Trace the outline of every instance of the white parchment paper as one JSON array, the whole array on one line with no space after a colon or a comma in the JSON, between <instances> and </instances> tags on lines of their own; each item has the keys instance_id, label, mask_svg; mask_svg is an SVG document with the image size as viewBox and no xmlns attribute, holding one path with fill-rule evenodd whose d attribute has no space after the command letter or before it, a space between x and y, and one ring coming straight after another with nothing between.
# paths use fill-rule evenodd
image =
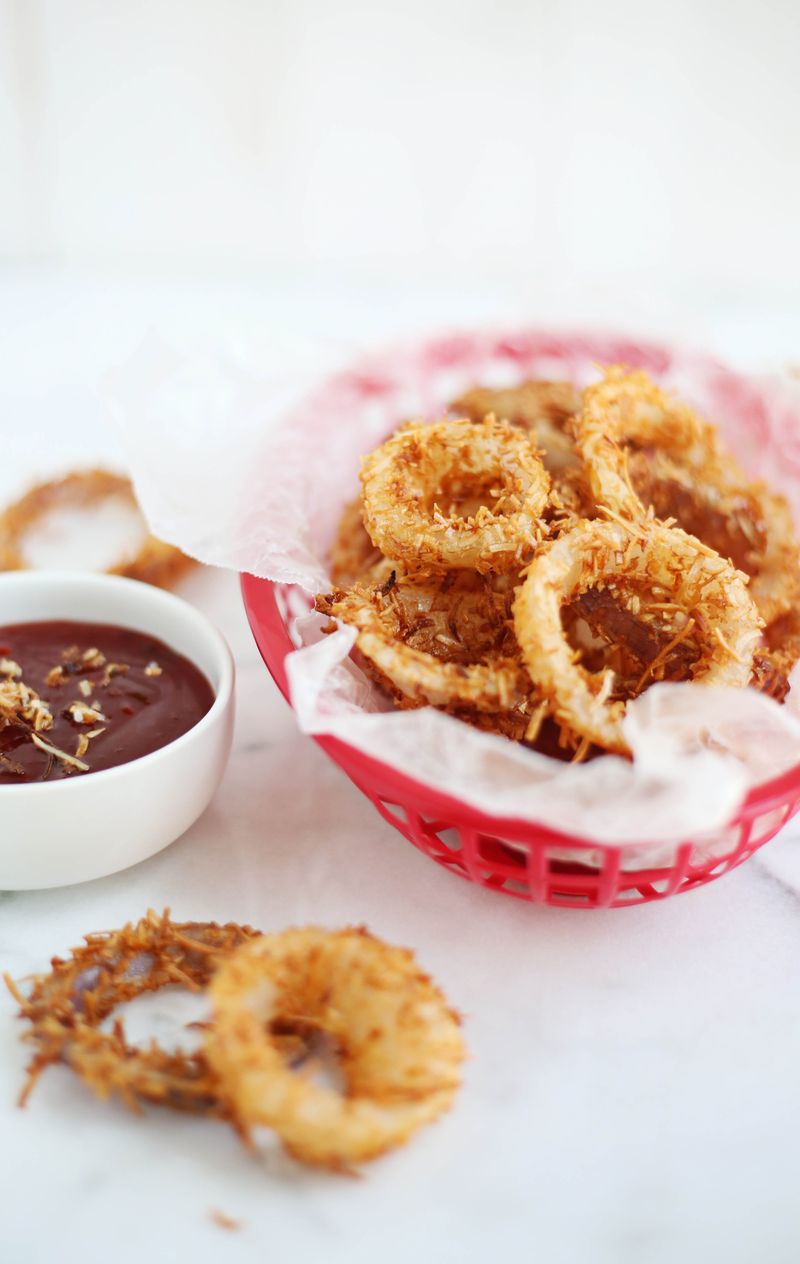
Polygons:
<instances>
[{"instance_id":1,"label":"white parchment paper","mask_svg":"<svg viewBox=\"0 0 800 1264\"><path fill-rule=\"evenodd\" d=\"M600 363L639 365L717 422L749 472L783 491L800 521L800 392L795 384L748 381L703 358L613 337L521 333L467 334L381 353L334 371L338 354L328 346L210 347L175 350L153 338L107 382L107 391L122 425L129 463L143 509L154 532L202 561L253 573L310 594L328 587L327 551L343 506L356 492L359 459L406 417L435 417L454 396L476 382L505 385L531 376L571 379L580 387L593 378ZM800 761L800 717L797 687L784 708L756 692L677 685L656 685L629 707L625 724L634 762L607 755L587 765L564 765L430 710L395 712L348 658L355 634L347 627L323 639L318 616L308 615L293 621L296 649L287 662L292 704L304 732L332 735L491 814L536 821L560 832L604 842L650 844L696 837L725 825L750 788Z\"/></svg>"}]
</instances>

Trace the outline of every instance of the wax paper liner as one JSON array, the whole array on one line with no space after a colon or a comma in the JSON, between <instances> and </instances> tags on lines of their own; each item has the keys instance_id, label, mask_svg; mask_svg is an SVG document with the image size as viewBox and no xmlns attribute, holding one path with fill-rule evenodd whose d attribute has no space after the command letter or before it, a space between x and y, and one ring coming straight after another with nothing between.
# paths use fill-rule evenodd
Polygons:
<instances>
[{"instance_id":1,"label":"wax paper liner","mask_svg":"<svg viewBox=\"0 0 800 1264\"><path fill-rule=\"evenodd\" d=\"M800 392L793 381L748 379L703 356L619 337L530 331L462 333L367 355L348 368L332 369L340 350L331 345L246 350L219 346L176 350L152 338L106 385L122 426L137 492L153 531L199 559L296 586L295 651L288 660L291 700L303 732L334 736L486 812L538 822L579 838L632 845L641 864L654 863L661 844L713 832L729 820L750 788L789 769L800 757L800 722L794 690L784 708L754 691L667 684L655 686L629 706L625 724L634 762L608 755L585 765L566 765L472 728L431 709L396 712L350 660L352 628L321 638L319 616L308 614L309 596L328 587L327 552L344 504L357 492L359 459L405 418L439 416L451 399L473 384L509 385L529 377L569 379L581 387L597 376L599 364L622 363L641 368L716 422L751 476L764 478L786 496L800 521Z\"/></svg>"}]
</instances>

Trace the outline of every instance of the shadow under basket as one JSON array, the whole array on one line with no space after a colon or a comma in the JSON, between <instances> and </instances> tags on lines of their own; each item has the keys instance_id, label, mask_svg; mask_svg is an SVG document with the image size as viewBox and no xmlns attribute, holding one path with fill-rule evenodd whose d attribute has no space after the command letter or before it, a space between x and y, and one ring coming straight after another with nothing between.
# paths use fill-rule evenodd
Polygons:
<instances>
[{"instance_id":1,"label":"shadow under basket","mask_svg":"<svg viewBox=\"0 0 800 1264\"><path fill-rule=\"evenodd\" d=\"M738 866L775 835L800 808L800 765L751 791L730 824L713 833L657 846L642 838L642 846L660 854L660 867L641 868L641 846L603 844L562 834L524 820L489 816L359 751L336 738L320 736L314 739L371 801L382 816L422 852L453 873L490 890L540 904L576 908L610 908L646 903L699 887ZM300 592L285 585L247 575L242 577L243 600L253 635L269 672L285 698L289 700L285 660L295 647L288 629L299 608Z\"/></svg>"}]
</instances>

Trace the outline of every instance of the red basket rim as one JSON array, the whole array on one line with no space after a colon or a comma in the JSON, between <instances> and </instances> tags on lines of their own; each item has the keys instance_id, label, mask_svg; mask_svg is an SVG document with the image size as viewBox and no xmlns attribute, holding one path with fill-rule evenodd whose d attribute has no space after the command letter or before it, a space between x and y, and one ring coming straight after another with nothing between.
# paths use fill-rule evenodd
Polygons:
<instances>
[{"instance_id":1,"label":"red basket rim","mask_svg":"<svg viewBox=\"0 0 800 1264\"><path fill-rule=\"evenodd\" d=\"M500 814L492 816L478 808L455 798L430 783L425 782L365 753L342 739L325 735L313 735L316 742L338 763L345 765L357 761L360 772L380 778L385 785L396 788L398 803L411 794L417 801L421 798L435 804L437 813L445 811L457 822L473 822L486 829L495 828L500 821L507 836L527 836L532 826L553 845L592 847L600 849L654 845L653 840L642 840L634 844L611 844L561 833L528 818L511 817ZM284 662L286 656L295 649L278 608L276 590L282 586L271 580L242 572L240 583L245 610L250 627L267 668L284 699L292 707ZM800 792L800 761L786 772L753 788L748 794L728 824L732 827L743 818L781 806ZM264 631L264 614L274 616L274 626L279 625L283 635L272 638L278 658L266 652L258 631Z\"/></svg>"}]
</instances>

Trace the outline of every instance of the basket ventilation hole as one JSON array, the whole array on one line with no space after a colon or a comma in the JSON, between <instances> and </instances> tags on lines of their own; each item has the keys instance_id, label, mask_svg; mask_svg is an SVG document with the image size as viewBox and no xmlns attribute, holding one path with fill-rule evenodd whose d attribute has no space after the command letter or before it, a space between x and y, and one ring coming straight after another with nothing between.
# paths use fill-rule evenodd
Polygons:
<instances>
[{"instance_id":1,"label":"basket ventilation hole","mask_svg":"<svg viewBox=\"0 0 800 1264\"><path fill-rule=\"evenodd\" d=\"M444 848L450 851L456 852L462 849L461 839L458 831L454 828L444 828L432 832L432 839L442 844Z\"/></svg>"},{"instance_id":2,"label":"basket ventilation hole","mask_svg":"<svg viewBox=\"0 0 800 1264\"><path fill-rule=\"evenodd\" d=\"M404 809L399 805L382 800L380 800L382 807L387 814L392 816L404 823L406 822L406 815Z\"/></svg>"}]
</instances>

